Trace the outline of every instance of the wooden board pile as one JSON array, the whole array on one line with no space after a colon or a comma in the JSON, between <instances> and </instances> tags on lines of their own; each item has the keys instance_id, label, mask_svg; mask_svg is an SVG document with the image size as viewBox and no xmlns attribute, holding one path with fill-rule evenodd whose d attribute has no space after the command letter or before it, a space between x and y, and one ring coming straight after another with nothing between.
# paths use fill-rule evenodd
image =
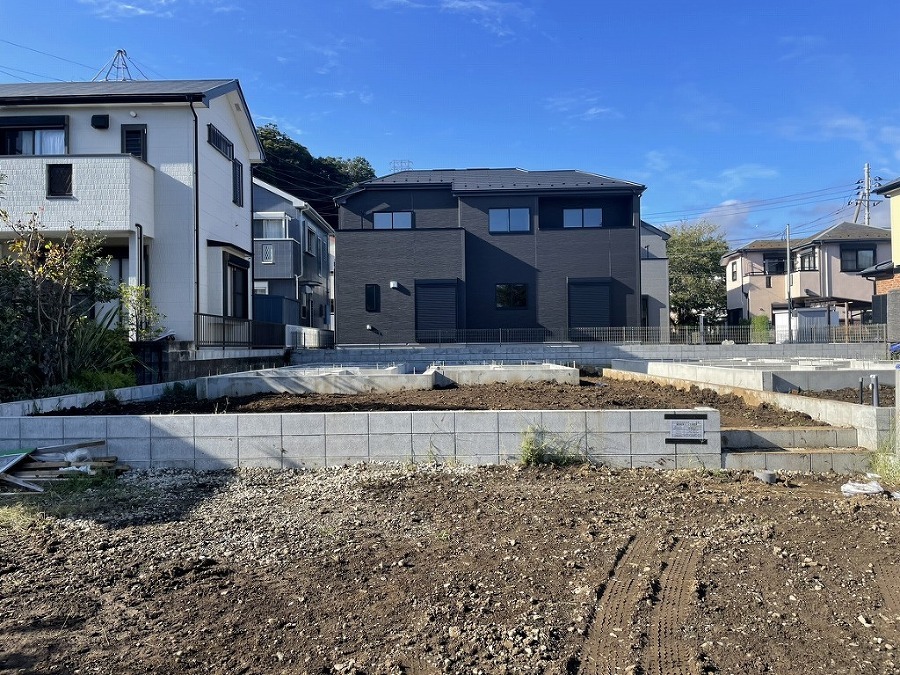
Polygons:
<instances>
[{"instance_id":1,"label":"wooden board pile","mask_svg":"<svg viewBox=\"0 0 900 675\"><path fill-rule=\"evenodd\" d=\"M104 440L90 440L62 445L26 449L8 450L0 450L0 481L12 484L30 491L43 492L42 483L65 480L75 475L95 475L101 472L108 472L118 476L129 468L118 463L118 458L114 456L92 456L87 449L106 445Z\"/></svg>"}]
</instances>

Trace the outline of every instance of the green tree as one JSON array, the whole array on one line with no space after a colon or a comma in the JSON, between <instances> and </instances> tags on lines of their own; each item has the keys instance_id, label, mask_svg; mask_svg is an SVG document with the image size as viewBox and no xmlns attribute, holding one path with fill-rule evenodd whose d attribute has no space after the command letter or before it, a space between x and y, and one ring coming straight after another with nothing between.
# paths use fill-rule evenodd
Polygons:
<instances>
[{"instance_id":1,"label":"green tree","mask_svg":"<svg viewBox=\"0 0 900 675\"><path fill-rule=\"evenodd\" d=\"M17 360L16 368L2 374L5 386L27 393L67 381L74 375L71 359L76 331L80 320L97 302L107 302L117 296L102 270L108 260L100 253L100 238L72 228L61 238L49 238L44 235L38 214L32 214L24 221L12 221L6 212L0 212L0 232L5 230L8 254L0 261L0 299L3 303L3 310L0 314L0 333Z\"/></svg>"},{"instance_id":2,"label":"green tree","mask_svg":"<svg viewBox=\"0 0 900 675\"><path fill-rule=\"evenodd\" d=\"M256 129L266 155L265 163L254 168L254 174L259 178L307 202L329 222L335 226L337 222L337 210L332 199L357 183L376 177L370 162L362 157L347 158L337 157L314 157L305 146L292 139L272 123Z\"/></svg>"},{"instance_id":3,"label":"green tree","mask_svg":"<svg viewBox=\"0 0 900 675\"><path fill-rule=\"evenodd\" d=\"M721 258L728 250L727 242L717 225L704 221L663 228L671 236L667 243L667 252L669 260L670 306L674 322L679 325L690 325L699 323L699 314L704 314L708 323L721 321L726 317L727 305L724 272L720 262Z\"/></svg>"}]
</instances>

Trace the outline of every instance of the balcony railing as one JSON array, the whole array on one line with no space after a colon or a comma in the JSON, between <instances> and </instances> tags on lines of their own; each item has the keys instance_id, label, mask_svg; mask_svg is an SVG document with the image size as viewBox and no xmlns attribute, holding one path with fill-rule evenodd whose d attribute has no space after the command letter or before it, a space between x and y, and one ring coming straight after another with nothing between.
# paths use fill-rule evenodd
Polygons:
<instances>
[{"instance_id":1,"label":"balcony railing","mask_svg":"<svg viewBox=\"0 0 900 675\"><path fill-rule=\"evenodd\" d=\"M269 349L285 347L285 324L263 322L246 319L198 313L195 317L195 345L200 348L243 349Z\"/></svg>"}]
</instances>

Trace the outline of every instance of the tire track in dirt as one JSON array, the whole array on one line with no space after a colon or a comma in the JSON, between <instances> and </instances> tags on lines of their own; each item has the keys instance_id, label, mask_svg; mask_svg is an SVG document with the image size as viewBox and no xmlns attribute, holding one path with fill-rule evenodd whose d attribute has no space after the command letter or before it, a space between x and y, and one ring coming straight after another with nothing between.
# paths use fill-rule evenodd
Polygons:
<instances>
[{"instance_id":1,"label":"tire track in dirt","mask_svg":"<svg viewBox=\"0 0 900 675\"><path fill-rule=\"evenodd\" d=\"M875 566L873 569L875 580L884 602L882 610L884 614L896 629L900 628L900 584L897 583L895 574L891 574L881 566Z\"/></svg>"},{"instance_id":2,"label":"tire track in dirt","mask_svg":"<svg viewBox=\"0 0 900 675\"><path fill-rule=\"evenodd\" d=\"M702 546L700 542L681 539L667 556L667 563L659 580L659 596L651 614L647 645L644 652L646 665L645 672L649 675L689 675L696 672L696 650L679 637L680 629L689 615L696 586L696 575L701 559Z\"/></svg>"},{"instance_id":3,"label":"tire track in dirt","mask_svg":"<svg viewBox=\"0 0 900 675\"><path fill-rule=\"evenodd\" d=\"M648 561L654 556L655 550L647 538L638 536L631 541L613 569L599 599L580 659L578 672L584 675L610 675L624 671L625 666L634 664L630 635L639 602L649 591L650 575L643 571Z\"/></svg>"}]
</instances>

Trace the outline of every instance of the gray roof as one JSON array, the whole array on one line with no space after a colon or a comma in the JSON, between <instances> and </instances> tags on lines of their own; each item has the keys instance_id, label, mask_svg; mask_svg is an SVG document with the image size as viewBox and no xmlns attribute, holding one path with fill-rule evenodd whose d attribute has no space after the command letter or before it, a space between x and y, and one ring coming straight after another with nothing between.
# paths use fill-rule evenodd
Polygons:
<instances>
[{"instance_id":1,"label":"gray roof","mask_svg":"<svg viewBox=\"0 0 900 675\"><path fill-rule=\"evenodd\" d=\"M443 169L403 171L365 181L335 199L340 199L372 187L381 188L405 188L449 185L454 193L473 192L549 191L622 190L641 193L646 187L640 184L576 170L530 171L518 168L472 168L468 169Z\"/></svg>"},{"instance_id":2,"label":"gray roof","mask_svg":"<svg viewBox=\"0 0 900 675\"><path fill-rule=\"evenodd\" d=\"M885 184L873 190L874 193L880 195L884 195L895 190L900 189L900 178L898 178Z\"/></svg>"},{"instance_id":3,"label":"gray roof","mask_svg":"<svg viewBox=\"0 0 900 675\"><path fill-rule=\"evenodd\" d=\"M242 110L252 131L260 161L266 156L257 135L255 126L238 80L234 79L216 79L212 80L136 80L122 81L27 83L0 84L0 106L49 106L91 104L144 103L182 103L193 102L207 104L209 100L233 92L240 98Z\"/></svg>"},{"instance_id":4,"label":"gray roof","mask_svg":"<svg viewBox=\"0 0 900 675\"><path fill-rule=\"evenodd\" d=\"M818 243L848 241L890 241L891 233L889 229L882 228L847 222L842 222L809 237L792 239L790 249L795 250ZM787 242L783 239L762 239L753 241L743 246L733 249L720 258L723 263L738 254L749 251L786 250Z\"/></svg>"},{"instance_id":5,"label":"gray roof","mask_svg":"<svg viewBox=\"0 0 900 675\"><path fill-rule=\"evenodd\" d=\"M166 80L158 81L138 80L122 81L27 83L0 84L0 104L53 103L67 102L72 103L82 100L101 98L105 100L139 102L144 101L179 100L184 101L186 97L191 97L195 100L216 97L238 88L238 82L234 79L218 79L216 80Z\"/></svg>"},{"instance_id":6,"label":"gray roof","mask_svg":"<svg viewBox=\"0 0 900 675\"><path fill-rule=\"evenodd\" d=\"M855 241L869 241L890 240L891 234L889 229L848 222L842 222L807 238L798 239L791 248L797 248L820 242Z\"/></svg>"},{"instance_id":7,"label":"gray roof","mask_svg":"<svg viewBox=\"0 0 900 675\"><path fill-rule=\"evenodd\" d=\"M669 233L645 221L641 220L641 228L649 234L660 236L664 241L668 241L671 237Z\"/></svg>"},{"instance_id":8,"label":"gray roof","mask_svg":"<svg viewBox=\"0 0 900 675\"><path fill-rule=\"evenodd\" d=\"M894 265L892 260L887 260L864 269L856 274L860 276L867 277L876 277L882 275L886 275L889 273L893 273Z\"/></svg>"}]
</instances>

